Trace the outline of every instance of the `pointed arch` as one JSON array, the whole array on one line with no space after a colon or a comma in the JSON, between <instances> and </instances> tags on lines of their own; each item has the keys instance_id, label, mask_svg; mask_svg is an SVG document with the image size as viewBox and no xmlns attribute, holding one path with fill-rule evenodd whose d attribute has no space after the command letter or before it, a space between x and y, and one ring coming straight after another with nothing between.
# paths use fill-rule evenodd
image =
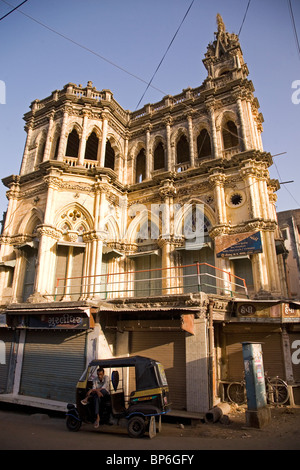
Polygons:
<instances>
[{"instance_id":1,"label":"pointed arch","mask_svg":"<svg viewBox=\"0 0 300 470\"><path fill-rule=\"evenodd\" d=\"M197 140L197 157L200 158L209 157L212 155L211 142L210 135L207 129L206 128L202 128L202 129L198 135Z\"/></svg>"},{"instance_id":2,"label":"pointed arch","mask_svg":"<svg viewBox=\"0 0 300 470\"><path fill-rule=\"evenodd\" d=\"M77 129L74 127L72 131L69 133L67 141L66 152L66 156L71 157L78 157L79 147L80 138Z\"/></svg>"},{"instance_id":3,"label":"pointed arch","mask_svg":"<svg viewBox=\"0 0 300 470\"><path fill-rule=\"evenodd\" d=\"M62 226L65 221L70 225L73 231L75 226L82 222L87 228L87 230L91 230L93 227L93 223L94 223L92 215L90 213L85 207L78 203L71 203L61 208L59 211L58 211L54 220L54 225L58 228Z\"/></svg>"},{"instance_id":4,"label":"pointed arch","mask_svg":"<svg viewBox=\"0 0 300 470\"><path fill-rule=\"evenodd\" d=\"M61 129L60 125L57 125L52 135L52 142L50 154L50 160L57 160L58 154L59 145L60 141Z\"/></svg>"},{"instance_id":5,"label":"pointed arch","mask_svg":"<svg viewBox=\"0 0 300 470\"><path fill-rule=\"evenodd\" d=\"M184 133L181 133L181 134L178 139L176 145L176 163L178 164L182 163L186 163L190 161L190 150L189 143L187 137Z\"/></svg>"},{"instance_id":6,"label":"pointed arch","mask_svg":"<svg viewBox=\"0 0 300 470\"><path fill-rule=\"evenodd\" d=\"M84 159L92 160L97 161L99 143L99 139L97 136L96 132L93 130L90 134L87 140L86 145Z\"/></svg>"},{"instance_id":7,"label":"pointed arch","mask_svg":"<svg viewBox=\"0 0 300 470\"><path fill-rule=\"evenodd\" d=\"M153 230L158 233L159 231L160 222L159 217L147 209L145 206L137 204L133 206L129 211L129 216L132 210L132 215L137 214L129 224L127 228L126 237L129 243L135 243L138 238L144 239L151 238L151 231L153 234ZM157 227L157 230L154 228Z\"/></svg>"},{"instance_id":8,"label":"pointed arch","mask_svg":"<svg viewBox=\"0 0 300 470\"><path fill-rule=\"evenodd\" d=\"M153 159L153 168L154 170L165 169L166 164L165 161L165 149L162 141L158 140L155 144L154 146Z\"/></svg>"},{"instance_id":9,"label":"pointed arch","mask_svg":"<svg viewBox=\"0 0 300 470\"><path fill-rule=\"evenodd\" d=\"M106 145L105 153L104 166L113 170L115 169L115 151L111 143L111 139L107 140Z\"/></svg>"},{"instance_id":10,"label":"pointed arch","mask_svg":"<svg viewBox=\"0 0 300 470\"><path fill-rule=\"evenodd\" d=\"M43 223L44 216L43 212L39 209L34 207L28 212L22 220L19 226L19 230L18 230L20 234L26 234L30 235L34 234L35 230L35 228Z\"/></svg>"},{"instance_id":11,"label":"pointed arch","mask_svg":"<svg viewBox=\"0 0 300 470\"><path fill-rule=\"evenodd\" d=\"M232 120L228 120L223 123L222 130L223 147L224 149L228 149L236 147L239 145L239 140L237 127L234 121Z\"/></svg>"},{"instance_id":12,"label":"pointed arch","mask_svg":"<svg viewBox=\"0 0 300 470\"><path fill-rule=\"evenodd\" d=\"M44 129L39 135L36 140L37 146L37 151L35 161L35 167L37 167L43 160L45 149L46 143L46 139L47 135Z\"/></svg>"},{"instance_id":13,"label":"pointed arch","mask_svg":"<svg viewBox=\"0 0 300 470\"><path fill-rule=\"evenodd\" d=\"M107 241L112 242L116 242L120 240L120 228L115 216L111 214L105 218L103 222L104 226L105 228L106 226L107 236Z\"/></svg>"},{"instance_id":14,"label":"pointed arch","mask_svg":"<svg viewBox=\"0 0 300 470\"><path fill-rule=\"evenodd\" d=\"M203 223L203 227L200 227L200 229L207 233L210 229L215 223L215 215L211 208L206 204L202 201L198 199L191 199L183 205L178 205L177 210L174 215L174 236L180 237L184 235L184 223L189 224L190 220L192 224L189 228L189 230L195 228L193 219L193 211L195 207L204 214L200 219L200 223L204 222Z\"/></svg>"},{"instance_id":15,"label":"pointed arch","mask_svg":"<svg viewBox=\"0 0 300 470\"><path fill-rule=\"evenodd\" d=\"M146 152L144 147L140 149L140 150L136 157L136 175L135 182L138 183L142 182L146 177Z\"/></svg>"}]
</instances>

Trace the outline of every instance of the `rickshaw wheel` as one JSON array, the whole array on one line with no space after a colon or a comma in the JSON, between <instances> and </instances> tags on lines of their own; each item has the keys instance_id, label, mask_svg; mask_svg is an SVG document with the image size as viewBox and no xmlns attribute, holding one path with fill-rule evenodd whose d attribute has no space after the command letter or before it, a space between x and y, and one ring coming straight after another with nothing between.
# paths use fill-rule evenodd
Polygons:
<instances>
[{"instance_id":1,"label":"rickshaw wheel","mask_svg":"<svg viewBox=\"0 0 300 470\"><path fill-rule=\"evenodd\" d=\"M79 431L80 427L81 427L81 423L79 420L72 416L67 416L66 421L66 425L69 431L75 432Z\"/></svg>"},{"instance_id":2,"label":"rickshaw wheel","mask_svg":"<svg viewBox=\"0 0 300 470\"><path fill-rule=\"evenodd\" d=\"M129 420L128 425L128 433L130 437L137 438L142 437L145 432L146 428L145 420L142 417L138 416L134 416Z\"/></svg>"}]
</instances>

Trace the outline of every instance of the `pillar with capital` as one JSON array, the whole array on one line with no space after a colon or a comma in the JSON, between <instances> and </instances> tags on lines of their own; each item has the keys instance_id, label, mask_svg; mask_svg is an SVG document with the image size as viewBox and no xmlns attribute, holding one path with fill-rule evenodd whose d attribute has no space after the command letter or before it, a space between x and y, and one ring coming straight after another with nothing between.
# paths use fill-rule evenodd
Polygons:
<instances>
[{"instance_id":1,"label":"pillar with capital","mask_svg":"<svg viewBox=\"0 0 300 470\"><path fill-rule=\"evenodd\" d=\"M105 165L105 160L106 144L108 128L108 116L109 116L108 112L104 110L102 114L101 113L102 121L102 138L100 150L100 167L104 167Z\"/></svg>"},{"instance_id":2,"label":"pillar with capital","mask_svg":"<svg viewBox=\"0 0 300 470\"><path fill-rule=\"evenodd\" d=\"M216 202L216 212L218 224L222 225L227 223L226 209L225 198L224 184L226 178L224 173L218 170L214 170L208 178L214 190L214 199Z\"/></svg>"},{"instance_id":3,"label":"pillar with capital","mask_svg":"<svg viewBox=\"0 0 300 470\"><path fill-rule=\"evenodd\" d=\"M69 110L68 108L64 110L62 122L60 139L59 143L57 160L59 161L63 161L65 155L66 149L66 144L68 135L67 134L67 130L69 115Z\"/></svg>"},{"instance_id":4,"label":"pillar with capital","mask_svg":"<svg viewBox=\"0 0 300 470\"><path fill-rule=\"evenodd\" d=\"M56 252L55 247L61 235L61 233L52 226L47 224L43 224L37 227L37 233L39 240L39 244L36 268L33 296L49 294L53 289L53 283L55 272L55 256ZM50 297L45 297L49 301L54 299ZM67 274L66 277L70 277Z\"/></svg>"},{"instance_id":5,"label":"pillar with capital","mask_svg":"<svg viewBox=\"0 0 300 470\"><path fill-rule=\"evenodd\" d=\"M34 123L33 118L25 127L25 132L26 130L27 134L26 142L24 150L22 163L20 173L21 177L24 173L25 175L27 165L29 152L29 148L31 144L31 140L32 136Z\"/></svg>"},{"instance_id":6,"label":"pillar with capital","mask_svg":"<svg viewBox=\"0 0 300 470\"><path fill-rule=\"evenodd\" d=\"M191 112L187 114L188 128L189 137L190 155L190 165L193 167L195 164L194 144L193 131L192 113Z\"/></svg>"},{"instance_id":7,"label":"pillar with capital","mask_svg":"<svg viewBox=\"0 0 300 470\"><path fill-rule=\"evenodd\" d=\"M207 100L206 105L208 111L210 123L211 132L212 150L212 157L216 159L219 155L218 154L217 131L216 129L215 118L214 108L215 106L214 99L211 99Z\"/></svg>"},{"instance_id":8,"label":"pillar with capital","mask_svg":"<svg viewBox=\"0 0 300 470\"><path fill-rule=\"evenodd\" d=\"M167 171L171 171L174 163L172 160L172 156L171 139L171 125L172 119L169 117L167 117L165 121L166 128L167 146Z\"/></svg>"},{"instance_id":9,"label":"pillar with capital","mask_svg":"<svg viewBox=\"0 0 300 470\"><path fill-rule=\"evenodd\" d=\"M48 118L49 121L47 135L46 139L45 148L44 152L43 161L45 161L49 160L50 156L51 143L52 139L52 133L54 118L55 113L54 110L52 110Z\"/></svg>"},{"instance_id":10,"label":"pillar with capital","mask_svg":"<svg viewBox=\"0 0 300 470\"><path fill-rule=\"evenodd\" d=\"M160 195L163 200L164 219L163 223L162 232L158 242L159 245L162 250L162 294L168 294L173 293L172 289L176 284L173 255L174 247L174 197L176 194L176 189L172 180L167 180L163 181L163 186L159 191Z\"/></svg>"},{"instance_id":11,"label":"pillar with capital","mask_svg":"<svg viewBox=\"0 0 300 470\"><path fill-rule=\"evenodd\" d=\"M245 183L245 189L248 189L248 191L250 202L250 211L251 209L250 217L254 219L260 218L261 216L260 200L260 196L258 188L257 175L257 169L251 161L247 161L240 169L240 173Z\"/></svg>"},{"instance_id":12,"label":"pillar with capital","mask_svg":"<svg viewBox=\"0 0 300 470\"><path fill-rule=\"evenodd\" d=\"M79 147L78 160L78 165L80 166L84 166L84 160L86 147L87 135L87 128L88 120L90 116L90 114L89 110L85 109L83 111L83 117L82 134Z\"/></svg>"}]
</instances>

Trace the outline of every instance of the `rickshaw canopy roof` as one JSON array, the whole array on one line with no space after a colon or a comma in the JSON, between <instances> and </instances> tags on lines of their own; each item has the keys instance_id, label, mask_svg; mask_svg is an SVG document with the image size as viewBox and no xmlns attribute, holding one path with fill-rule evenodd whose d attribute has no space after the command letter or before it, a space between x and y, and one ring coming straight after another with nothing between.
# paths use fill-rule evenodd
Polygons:
<instances>
[{"instance_id":1,"label":"rickshaw canopy roof","mask_svg":"<svg viewBox=\"0 0 300 470\"><path fill-rule=\"evenodd\" d=\"M157 386L157 379L156 375L153 370L153 366L158 362L153 359L141 356L134 356L130 357L126 357L107 359L96 359L90 362L89 366L94 366L106 368L133 367L135 367L135 371L136 383L137 390L141 390Z\"/></svg>"}]
</instances>

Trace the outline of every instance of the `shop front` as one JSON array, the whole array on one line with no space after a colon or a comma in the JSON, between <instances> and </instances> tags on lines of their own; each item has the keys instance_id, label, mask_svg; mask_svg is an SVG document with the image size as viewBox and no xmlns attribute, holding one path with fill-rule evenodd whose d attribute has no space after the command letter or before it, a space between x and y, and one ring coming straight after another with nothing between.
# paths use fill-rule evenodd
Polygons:
<instances>
[{"instance_id":1,"label":"shop front","mask_svg":"<svg viewBox=\"0 0 300 470\"><path fill-rule=\"evenodd\" d=\"M10 391L6 388L6 393L10 392L21 397L32 397L63 402L73 401L75 397L74 392L77 381L86 365L87 355L87 338L89 333L94 326L93 318L88 307L68 305L56 307L52 303L51 307L43 307L37 304L31 306L23 304L10 307L7 311L7 321L9 329L6 330L7 342L7 349L12 349L12 338L18 336L18 342L15 346L15 365L8 375L13 384Z\"/></svg>"},{"instance_id":2,"label":"shop front","mask_svg":"<svg viewBox=\"0 0 300 470\"><path fill-rule=\"evenodd\" d=\"M3 321L0 326L0 394L9 393L12 388L12 376L11 372L14 368L15 361L16 357L16 346L18 343L18 332L7 328L6 322L5 315L2 315Z\"/></svg>"},{"instance_id":3,"label":"shop front","mask_svg":"<svg viewBox=\"0 0 300 470\"><path fill-rule=\"evenodd\" d=\"M265 373L270 377L278 376L286 381L292 391L298 389L300 384L300 304L293 302L288 302L272 300L259 301L252 300L234 301L230 320L223 324L221 330L221 352L219 378L220 384L227 384L232 381L241 381L244 377L244 366L242 348L242 342L256 342L261 343Z\"/></svg>"}]
</instances>

